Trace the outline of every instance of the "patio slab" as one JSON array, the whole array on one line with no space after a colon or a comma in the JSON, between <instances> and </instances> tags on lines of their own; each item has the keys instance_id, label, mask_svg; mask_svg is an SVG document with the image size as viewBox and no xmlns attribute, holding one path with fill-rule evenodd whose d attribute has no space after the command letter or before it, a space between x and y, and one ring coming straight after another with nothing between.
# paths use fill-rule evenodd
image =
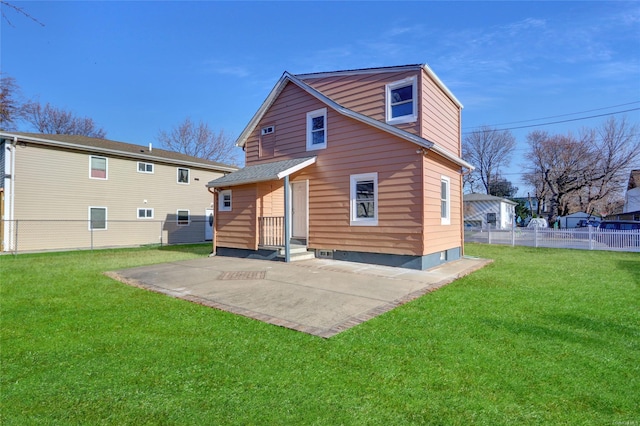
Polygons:
<instances>
[{"instance_id":1,"label":"patio slab","mask_svg":"<svg viewBox=\"0 0 640 426\"><path fill-rule=\"evenodd\" d=\"M326 259L314 259L291 263L227 257L210 257L205 258L106 272L111 277L125 283L284 327L326 338L332 336L443 286L488 264L491 260L466 257L426 271L380 266Z\"/></svg>"}]
</instances>

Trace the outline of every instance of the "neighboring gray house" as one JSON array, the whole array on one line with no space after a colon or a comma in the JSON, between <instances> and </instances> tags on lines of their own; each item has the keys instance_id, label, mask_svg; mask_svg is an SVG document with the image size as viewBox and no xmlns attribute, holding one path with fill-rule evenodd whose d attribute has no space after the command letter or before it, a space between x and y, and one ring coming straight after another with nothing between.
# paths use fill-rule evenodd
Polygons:
<instances>
[{"instance_id":1,"label":"neighboring gray house","mask_svg":"<svg viewBox=\"0 0 640 426\"><path fill-rule=\"evenodd\" d=\"M514 223L515 217L515 207L517 203L507 199L485 194L471 193L473 194L464 194L463 198L464 206L464 220L465 226L480 227L486 230L489 226L492 229L510 229Z\"/></svg>"},{"instance_id":2,"label":"neighboring gray house","mask_svg":"<svg viewBox=\"0 0 640 426\"><path fill-rule=\"evenodd\" d=\"M586 212L578 212L562 217L557 217L560 222L560 228L575 228L581 220L591 219L600 221L601 217L599 215L584 213Z\"/></svg>"},{"instance_id":3,"label":"neighboring gray house","mask_svg":"<svg viewBox=\"0 0 640 426\"><path fill-rule=\"evenodd\" d=\"M0 132L0 210L2 214L0 225L0 251L65 249L138 245L142 244L199 242L212 239L212 229L210 225L213 213L212 198L205 185L212 180L234 171L237 167L205 160L175 152L145 146L80 136Z\"/></svg>"}]
</instances>

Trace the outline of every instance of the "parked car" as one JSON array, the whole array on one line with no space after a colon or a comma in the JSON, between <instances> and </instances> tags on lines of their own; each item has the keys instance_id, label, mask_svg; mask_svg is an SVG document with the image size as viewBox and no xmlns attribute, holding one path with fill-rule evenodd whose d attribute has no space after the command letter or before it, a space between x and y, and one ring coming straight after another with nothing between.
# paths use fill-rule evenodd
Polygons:
<instances>
[{"instance_id":1,"label":"parked car","mask_svg":"<svg viewBox=\"0 0 640 426\"><path fill-rule=\"evenodd\" d=\"M602 223L598 220L594 219L582 219L581 221L580 219L576 226L577 228L581 228L590 226L595 227L599 227L600 223Z\"/></svg>"},{"instance_id":2,"label":"parked car","mask_svg":"<svg viewBox=\"0 0 640 426\"><path fill-rule=\"evenodd\" d=\"M640 230L640 221L616 220L607 220L600 223L599 227L600 229L617 230Z\"/></svg>"},{"instance_id":3,"label":"parked car","mask_svg":"<svg viewBox=\"0 0 640 426\"><path fill-rule=\"evenodd\" d=\"M529 228L548 228L548 224L545 218L531 218L527 226Z\"/></svg>"}]
</instances>

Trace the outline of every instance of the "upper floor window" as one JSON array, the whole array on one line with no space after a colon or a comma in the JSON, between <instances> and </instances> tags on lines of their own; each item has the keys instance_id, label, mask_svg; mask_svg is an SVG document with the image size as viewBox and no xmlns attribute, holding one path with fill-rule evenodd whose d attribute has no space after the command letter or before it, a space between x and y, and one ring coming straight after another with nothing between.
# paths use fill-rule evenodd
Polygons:
<instances>
[{"instance_id":1,"label":"upper floor window","mask_svg":"<svg viewBox=\"0 0 640 426\"><path fill-rule=\"evenodd\" d=\"M107 179L107 158L103 157L95 156L90 156L90 178L97 179Z\"/></svg>"},{"instance_id":2,"label":"upper floor window","mask_svg":"<svg viewBox=\"0 0 640 426\"><path fill-rule=\"evenodd\" d=\"M441 225L450 225L450 178L442 176L441 179Z\"/></svg>"},{"instance_id":3,"label":"upper floor window","mask_svg":"<svg viewBox=\"0 0 640 426\"><path fill-rule=\"evenodd\" d=\"M350 175L350 205L351 214L350 225L376 226L378 223L378 178L377 173L366 173L368 174Z\"/></svg>"},{"instance_id":4,"label":"upper floor window","mask_svg":"<svg viewBox=\"0 0 640 426\"><path fill-rule=\"evenodd\" d=\"M137 218L140 219L153 219L154 215L154 209L150 208L138 208L137 211Z\"/></svg>"},{"instance_id":5,"label":"upper floor window","mask_svg":"<svg viewBox=\"0 0 640 426\"><path fill-rule=\"evenodd\" d=\"M137 165L137 171L141 173L154 173L154 167L153 163L138 162Z\"/></svg>"},{"instance_id":6,"label":"upper floor window","mask_svg":"<svg viewBox=\"0 0 640 426\"><path fill-rule=\"evenodd\" d=\"M323 108L307 113L307 140L306 147L308 151L311 150L324 149L327 145L327 108Z\"/></svg>"},{"instance_id":7,"label":"upper floor window","mask_svg":"<svg viewBox=\"0 0 640 426\"><path fill-rule=\"evenodd\" d=\"M222 190L224 191L220 191L219 198L219 206L218 210L221 211L231 211L232 209L232 191L230 190Z\"/></svg>"},{"instance_id":8,"label":"upper floor window","mask_svg":"<svg viewBox=\"0 0 640 426\"><path fill-rule=\"evenodd\" d=\"M177 182L183 184L189 184L189 180L190 170L185 168L178 168L177 171Z\"/></svg>"},{"instance_id":9,"label":"upper floor window","mask_svg":"<svg viewBox=\"0 0 640 426\"><path fill-rule=\"evenodd\" d=\"M411 77L403 80L387 84L386 87L386 122L390 124L399 124L417 121L417 81L416 77Z\"/></svg>"}]
</instances>

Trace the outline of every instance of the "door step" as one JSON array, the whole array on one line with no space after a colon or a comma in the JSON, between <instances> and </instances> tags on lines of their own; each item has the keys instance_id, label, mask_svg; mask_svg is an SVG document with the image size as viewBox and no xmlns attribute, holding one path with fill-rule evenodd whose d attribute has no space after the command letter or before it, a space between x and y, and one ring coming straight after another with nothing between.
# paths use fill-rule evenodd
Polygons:
<instances>
[{"instance_id":1,"label":"door step","mask_svg":"<svg viewBox=\"0 0 640 426\"><path fill-rule=\"evenodd\" d=\"M290 245L290 261L292 262L296 261L307 260L315 258L315 251L308 251L306 246L298 245ZM285 258L285 248L278 248L277 258L284 260Z\"/></svg>"}]
</instances>

